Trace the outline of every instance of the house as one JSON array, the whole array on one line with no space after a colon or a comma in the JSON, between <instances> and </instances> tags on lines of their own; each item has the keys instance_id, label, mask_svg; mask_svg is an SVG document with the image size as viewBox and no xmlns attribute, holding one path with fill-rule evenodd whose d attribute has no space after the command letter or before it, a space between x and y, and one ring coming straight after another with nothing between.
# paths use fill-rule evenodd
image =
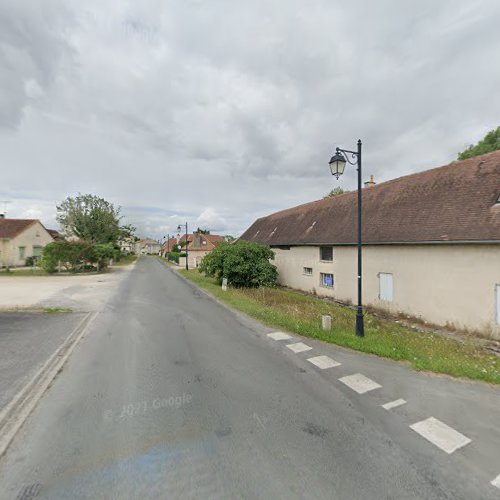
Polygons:
<instances>
[{"instance_id":1,"label":"house","mask_svg":"<svg viewBox=\"0 0 500 500\"><path fill-rule=\"evenodd\" d=\"M40 257L43 249L47 244L53 241L53 237L38 219L10 219L0 214L0 267L11 267L24 266L27 257Z\"/></svg>"},{"instance_id":2,"label":"house","mask_svg":"<svg viewBox=\"0 0 500 500\"><path fill-rule=\"evenodd\" d=\"M129 236L118 241L117 244L119 247L121 252L125 254L134 254L137 252L136 245L136 241L134 236Z\"/></svg>"},{"instance_id":3,"label":"house","mask_svg":"<svg viewBox=\"0 0 500 500\"><path fill-rule=\"evenodd\" d=\"M162 245L161 252L162 257L166 257L169 252L178 250L177 246L179 241L176 237L172 237L165 241Z\"/></svg>"},{"instance_id":4,"label":"house","mask_svg":"<svg viewBox=\"0 0 500 500\"><path fill-rule=\"evenodd\" d=\"M484 155L367 187L363 191L363 304L397 313L402 312L431 323L482 332L500 339L500 151ZM356 303L357 249L357 192L348 193L284 210L259 219L242 235L242 239L270 245L274 249L280 284L342 301Z\"/></svg>"},{"instance_id":5,"label":"house","mask_svg":"<svg viewBox=\"0 0 500 500\"><path fill-rule=\"evenodd\" d=\"M161 250L161 244L156 240L147 238L141 240L136 243L136 251L141 254L159 254Z\"/></svg>"},{"instance_id":6,"label":"house","mask_svg":"<svg viewBox=\"0 0 500 500\"><path fill-rule=\"evenodd\" d=\"M188 245L187 244L188 262L188 268L195 268L199 266L204 257L216 248L216 246L225 241L223 237L218 235L214 235L195 232L195 233L187 235ZM180 266L185 266L185 258L181 256L179 263ZM183 235L179 240L177 244L182 244L182 242L186 241L186 235ZM181 251L185 251L186 247L181 245Z\"/></svg>"},{"instance_id":7,"label":"house","mask_svg":"<svg viewBox=\"0 0 500 500\"><path fill-rule=\"evenodd\" d=\"M193 233L192 237L188 245L188 264L191 269L199 266L204 257L214 250L221 242L225 241L223 237L216 235L197 233Z\"/></svg>"}]
</instances>

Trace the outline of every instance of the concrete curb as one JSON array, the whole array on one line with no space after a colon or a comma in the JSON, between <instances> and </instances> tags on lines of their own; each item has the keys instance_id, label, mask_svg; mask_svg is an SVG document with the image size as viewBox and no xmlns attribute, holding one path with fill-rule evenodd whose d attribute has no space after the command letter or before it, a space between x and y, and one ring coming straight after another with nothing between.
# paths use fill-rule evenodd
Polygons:
<instances>
[{"instance_id":1,"label":"concrete curb","mask_svg":"<svg viewBox=\"0 0 500 500\"><path fill-rule=\"evenodd\" d=\"M61 370L88 327L99 313L87 313L64 342L44 364L34 376L17 394L12 400L0 413L0 458L4 455L13 439L33 410L38 402L57 375Z\"/></svg>"}]
</instances>

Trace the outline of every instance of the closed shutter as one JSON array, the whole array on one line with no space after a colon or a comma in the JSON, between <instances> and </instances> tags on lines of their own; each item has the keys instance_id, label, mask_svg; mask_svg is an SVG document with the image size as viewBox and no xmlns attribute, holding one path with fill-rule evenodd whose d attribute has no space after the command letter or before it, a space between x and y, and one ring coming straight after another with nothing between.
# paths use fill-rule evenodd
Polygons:
<instances>
[{"instance_id":1,"label":"closed shutter","mask_svg":"<svg viewBox=\"0 0 500 500\"><path fill-rule=\"evenodd\" d=\"M392 302L393 298L393 275L389 273L379 273L379 297L380 299L388 302Z\"/></svg>"}]
</instances>

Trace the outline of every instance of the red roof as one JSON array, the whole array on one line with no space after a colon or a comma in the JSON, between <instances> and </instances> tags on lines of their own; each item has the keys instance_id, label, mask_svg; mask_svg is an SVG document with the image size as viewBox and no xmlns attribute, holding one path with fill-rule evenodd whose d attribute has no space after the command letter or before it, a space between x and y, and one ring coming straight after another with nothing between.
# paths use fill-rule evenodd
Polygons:
<instances>
[{"instance_id":1,"label":"red roof","mask_svg":"<svg viewBox=\"0 0 500 500\"><path fill-rule=\"evenodd\" d=\"M387 243L407 243L461 241L500 242L500 151L491 153L396 179L363 189L363 242L368 244ZM272 245L354 244L357 240L357 191L344 194L281 211L259 219L242 235L241 239Z\"/></svg>"},{"instance_id":2,"label":"red roof","mask_svg":"<svg viewBox=\"0 0 500 500\"><path fill-rule=\"evenodd\" d=\"M25 230L32 225L40 221L36 219L14 219L0 218L0 239L10 239L14 238Z\"/></svg>"}]
</instances>

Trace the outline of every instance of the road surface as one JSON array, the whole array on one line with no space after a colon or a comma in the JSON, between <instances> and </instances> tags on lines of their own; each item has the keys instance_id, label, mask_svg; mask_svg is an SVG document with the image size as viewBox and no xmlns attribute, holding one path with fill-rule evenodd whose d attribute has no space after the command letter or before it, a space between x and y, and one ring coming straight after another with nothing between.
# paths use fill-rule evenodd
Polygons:
<instances>
[{"instance_id":1,"label":"road surface","mask_svg":"<svg viewBox=\"0 0 500 500\"><path fill-rule=\"evenodd\" d=\"M0 498L101 499L121 498L278 499L480 499L499 498L500 490L490 483L500 471L500 443L498 431L499 390L480 384L466 384L413 372L400 365L305 339L275 340L267 335L272 331L225 308L185 281L155 258L141 258L91 325L65 367L26 422L0 463ZM408 426L429 417L440 417L471 442L463 443L450 455ZM338 380L360 372L383 385L360 395L350 379ZM342 363L323 370L307 359L326 354ZM407 404L385 410L380 404L403 397ZM296 353L286 345L302 341L313 349ZM438 408L463 408L446 414ZM446 436L453 446L455 435ZM417 392L403 393L413 386Z\"/></svg>"}]
</instances>

